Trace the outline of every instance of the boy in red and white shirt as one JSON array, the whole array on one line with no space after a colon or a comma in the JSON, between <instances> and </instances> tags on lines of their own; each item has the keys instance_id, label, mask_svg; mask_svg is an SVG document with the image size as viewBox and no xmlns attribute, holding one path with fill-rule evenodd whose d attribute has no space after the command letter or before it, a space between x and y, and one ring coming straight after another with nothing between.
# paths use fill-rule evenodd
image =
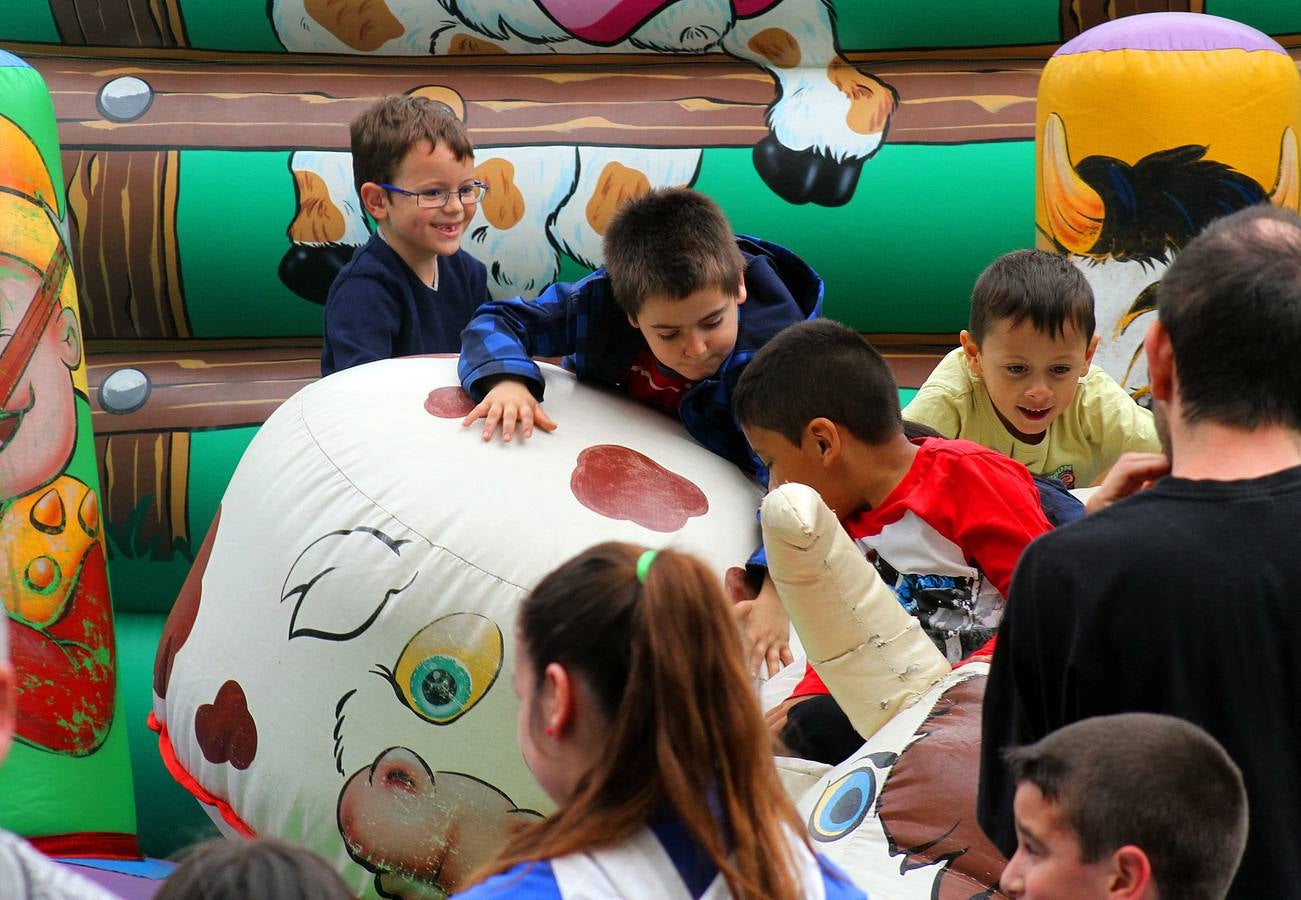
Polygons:
<instances>
[{"instance_id":1,"label":"boy in red and white shirt","mask_svg":"<svg viewBox=\"0 0 1301 900\"><path fill-rule=\"evenodd\" d=\"M792 481L815 488L909 612L920 620L927 634L952 664L990 648L1017 560L1027 543L1050 529L1031 476L1023 465L973 442L935 438L908 439L904 433L895 381L885 361L853 330L828 320L791 326L768 343L751 362L734 391L734 412L755 452L770 474L769 488ZM833 701L797 705L796 701L829 693L812 668L791 697L770 719L789 749L837 763L862 743Z\"/></svg>"}]
</instances>

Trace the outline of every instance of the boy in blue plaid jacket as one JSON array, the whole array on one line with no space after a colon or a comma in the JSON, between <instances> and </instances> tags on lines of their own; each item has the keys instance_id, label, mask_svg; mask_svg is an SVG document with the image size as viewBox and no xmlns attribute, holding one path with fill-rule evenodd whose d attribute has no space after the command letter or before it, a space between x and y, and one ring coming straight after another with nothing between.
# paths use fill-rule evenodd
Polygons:
<instances>
[{"instance_id":1,"label":"boy in blue plaid jacket","mask_svg":"<svg viewBox=\"0 0 1301 900\"><path fill-rule=\"evenodd\" d=\"M585 380L608 385L678 417L695 440L765 483L766 475L731 413L732 390L749 360L768 340L788 325L821 316L823 285L818 275L791 251L772 243L734 235L722 211L709 197L688 188L656 189L623 204L604 234L605 266L575 284L555 284L534 301L519 298L482 304L463 333L459 372L463 387L478 404L463 421L466 426L484 418L483 439L491 440L499 426L506 442L518 431L526 439L536 427L549 431L557 427L542 408L544 380L532 357L563 357L563 365ZM768 659L770 672L789 659L784 612L767 582L755 608L764 624L746 622L758 660Z\"/></svg>"}]
</instances>

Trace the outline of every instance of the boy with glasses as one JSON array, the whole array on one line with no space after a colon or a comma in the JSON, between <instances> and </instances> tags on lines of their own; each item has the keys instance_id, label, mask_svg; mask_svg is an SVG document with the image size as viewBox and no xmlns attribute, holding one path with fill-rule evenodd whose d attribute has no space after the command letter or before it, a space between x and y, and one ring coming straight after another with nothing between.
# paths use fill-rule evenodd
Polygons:
<instances>
[{"instance_id":1,"label":"boy with glasses","mask_svg":"<svg viewBox=\"0 0 1301 900\"><path fill-rule=\"evenodd\" d=\"M384 98L356 118L350 125L354 180L364 208L376 222L377 230L339 273L329 291L325 309L322 375L378 359L429 353L457 353L460 348L460 334L479 305L488 299L485 266L459 247L486 186L474 179L474 151L465 127L447 106L423 97L395 96Z\"/></svg>"}]
</instances>

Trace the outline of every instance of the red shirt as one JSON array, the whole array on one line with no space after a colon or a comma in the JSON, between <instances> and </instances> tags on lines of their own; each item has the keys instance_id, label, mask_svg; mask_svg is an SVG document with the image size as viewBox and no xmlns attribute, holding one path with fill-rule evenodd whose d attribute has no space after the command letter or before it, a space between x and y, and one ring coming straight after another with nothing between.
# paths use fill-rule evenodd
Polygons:
<instances>
[{"instance_id":1,"label":"red shirt","mask_svg":"<svg viewBox=\"0 0 1301 900\"><path fill-rule=\"evenodd\" d=\"M969 441L931 438L919 441L919 451L907 474L879 506L854 513L841 522L906 606L925 607L915 598L934 582L942 583L944 591L956 598L956 609L944 611L947 616L965 613L968 622L948 636L949 661L956 664L974 653L989 653L991 637L981 636L973 647L970 635L987 635L1000 619L1016 563L1028 543L1051 528L1042 511L1037 490L1025 466L1001 454ZM811 667L791 696L829 692ZM924 609L909 608L927 627ZM970 631L964 648L960 637L962 630Z\"/></svg>"},{"instance_id":2,"label":"red shirt","mask_svg":"<svg viewBox=\"0 0 1301 900\"><path fill-rule=\"evenodd\" d=\"M639 354L630 367L626 376L626 389L628 394L638 400L660 408L676 417L684 392L695 383L661 366L649 348L644 348Z\"/></svg>"}]
</instances>

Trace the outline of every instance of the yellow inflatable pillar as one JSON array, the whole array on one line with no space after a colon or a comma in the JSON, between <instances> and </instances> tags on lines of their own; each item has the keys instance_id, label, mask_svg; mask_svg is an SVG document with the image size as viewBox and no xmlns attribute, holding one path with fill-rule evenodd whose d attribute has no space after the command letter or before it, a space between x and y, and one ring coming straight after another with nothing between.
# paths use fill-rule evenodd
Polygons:
<instances>
[{"instance_id":1,"label":"yellow inflatable pillar","mask_svg":"<svg viewBox=\"0 0 1301 900\"><path fill-rule=\"evenodd\" d=\"M1094 27L1063 45L1046 64L1039 86L1036 120L1036 218L1038 247L1070 255L1094 289L1101 346L1095 360L1142 401L1149 380L1141 342L1154 310L1154 285L1183 245L1215 217L1267 200L1298 210L1298 137L1301 133L1301 80L1295 62L1275 40L1241 23L1203 13L1154 13L1123 18Z\"/></svg>"}]
</instances>

